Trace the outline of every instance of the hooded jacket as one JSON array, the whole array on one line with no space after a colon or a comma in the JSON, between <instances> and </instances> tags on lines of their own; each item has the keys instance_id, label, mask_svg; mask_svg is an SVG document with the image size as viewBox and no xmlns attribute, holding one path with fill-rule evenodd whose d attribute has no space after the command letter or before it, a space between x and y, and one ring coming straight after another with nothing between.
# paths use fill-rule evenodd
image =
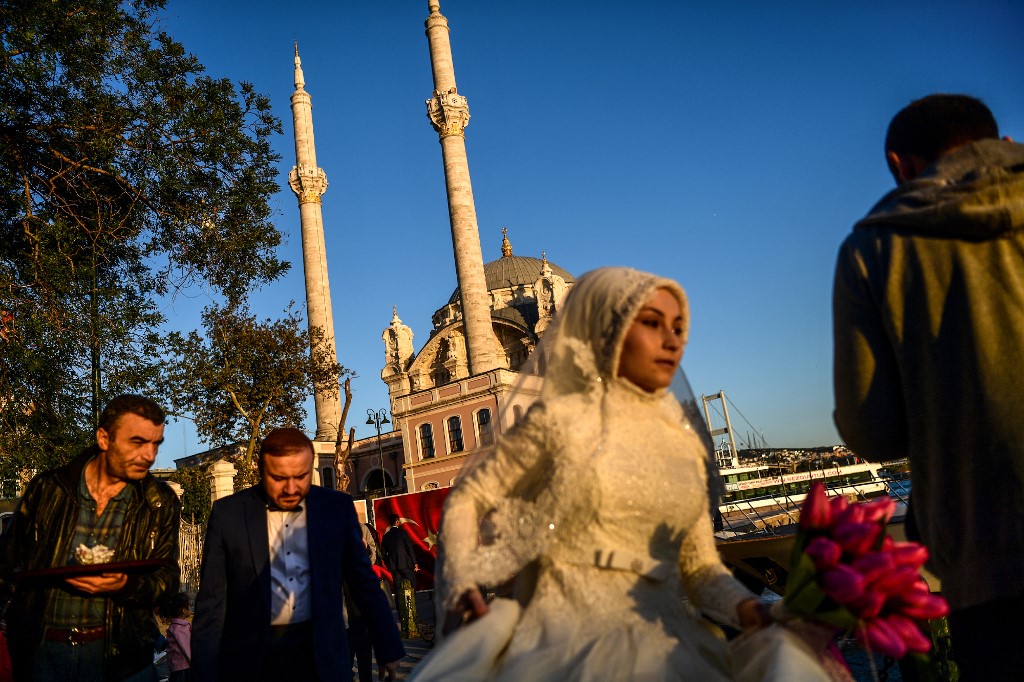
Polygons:
<instances>
[{"instance_id":1,"label":"hooded jacket","mask_svg":"<svg viewBox=\"0 0 1024 682\"><path fill-rule=\"evenodd\" d=\"M178 549L180 504L171 488L148 474L144 479L127 483L136 489L130 500L115 557L120 561L166 559L167 564L148 572L129 573L126 586L106 598L104 679L122 679L152 664L153 649L158 630L151 611L162 597L177 592L179 585ZM0 574L7 582L11 572L65 565L79 511L78 488L84 467L98 452L94 445L67 465L39 474L28 485L15 513L15 519L0 543ZM52 590L38 584L8 583L4 587L14 594L6 613L8 635L16 679L28 679L33 656L43 637L43 619Z\"/></svg>"},{"instance_id":2,"label":"hooded jacket","mask_svg":"<svg viewBox=\"0 0 1024 682\"><path fill-rule=\"evenodd\" d=\"M924 173L885 196L855 228L840 248L834 284L834 357L835 421L841 436L857 454L872 459L910 457L915 521L931 556L929 566L941 579L943 592L954 610L1024 592L1024 461L1024 231L1024 145L989 138L969 144L944 155Z\"/></svg>"}]
</instances>

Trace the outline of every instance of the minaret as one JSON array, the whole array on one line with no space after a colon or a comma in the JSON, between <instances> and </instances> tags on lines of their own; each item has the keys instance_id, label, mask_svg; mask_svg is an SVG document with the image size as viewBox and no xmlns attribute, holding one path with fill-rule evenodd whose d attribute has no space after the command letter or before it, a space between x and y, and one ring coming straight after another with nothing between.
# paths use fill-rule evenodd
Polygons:
<instances>
[{"instance_id":1,"label":"minaret","mask_svg":"<svg viewBox=\"0 0 1024 682\"><path fill-rule=\"evenodd\" d=\"M430 53L434 85L433 97L427 101L427 115L439 136L442 150L457 278L460 296L470 374L478 374L497 368L496 341L493 331L475 208L465 145L464 130L470 118L466 99L457 93L447 19L440 13L438 0L428 0L429 16L425 23Z\"/></svg>"},{"instance_id":2,"label":"minaret","mask_svg":"<svg viewBox=\"0 0 1024 682\"><path fill-rule=\"evenodd\" d=\"M300 213L308 324L311 330L318 327L323 331L323 349L333 363L337 358L327 265L321 203L321 198L328 185L325 172L317 166L314 142L310 95L304 89L304 81L298 49L295 43L294 72L295 93L291 96L296 154L296 165L289 174L289 185L298 197ZM334 441L341 421L340 397L338 392L329 395L315 388L314 395L317 428L315 439L319 441Z\"/></svg>"}]
</instances>

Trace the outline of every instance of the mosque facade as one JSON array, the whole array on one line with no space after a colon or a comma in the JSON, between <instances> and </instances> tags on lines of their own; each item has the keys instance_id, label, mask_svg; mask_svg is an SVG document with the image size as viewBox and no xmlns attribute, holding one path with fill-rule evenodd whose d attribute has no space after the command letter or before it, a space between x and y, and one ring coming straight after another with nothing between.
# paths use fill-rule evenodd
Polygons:
<instances>
[{"instance_id":1,"label":"mosque facade","mask_svg":"<svg viewBox=\"0 0 1024 682\"><path fill-rule=\"evenodd\" d=\"M457 90L447 21L436 0L429 0L425 27L430 52L434 89L426 104L428 120L439 138L446 184L457 286L448 301L434 312L430 334L417 351L412 330L399 317L397 307L383 334L383 367L380 378L388 385L393 431L354 441L349 459L349 492L359 496L421 491L451 486L465 462L492 447L497 436L512 426L527 409L539 390L538 379L519 372L560 306L574 279L570 273L547 259L515 255L506 229L502 230L501 257L484 264L465 144L465 130L470 118L467 98ZM295 115L297 167L315 169L311 119L305 109ZM319 454L318 469L322 483L331 487L336 479L332 452L325 447ZM296 89L301 90L301 75L296 54ZM321 422L318 402L318 436L328 429ZM306 104L308 98L292 101Z\"/></svg>"}]
</instances>

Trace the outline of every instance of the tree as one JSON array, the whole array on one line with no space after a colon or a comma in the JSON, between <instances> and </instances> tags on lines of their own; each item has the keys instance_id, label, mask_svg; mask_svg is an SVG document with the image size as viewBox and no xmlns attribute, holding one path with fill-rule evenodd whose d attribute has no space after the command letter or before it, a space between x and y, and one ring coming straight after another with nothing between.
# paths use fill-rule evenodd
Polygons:
<instances>
[{"instance_id":1,"label":"tree","mask_svg":"<svg viewBox=\"0 0 1024 682\"><path fill-rule=\"evenodd\" d=\"M353 397L350 378L346 378L343 384L343 390L345 399L339 425L337 429L335 444L335 453L333 462L336 475L336 490L346 492L351 481L349 474L349 460L355 438L355 427L351 428L346 439L345 430L347 418L351 405Z\"/></svg>"},{"instance_id":2,"label":"tree","mask_svg":"<svg viewBox=\"0 0 1024 682\"><path fill-rule=\"evenodd\" d=\"M194 330L187 335L175 332L170 335L171 354L166 361L162 382L163 392L174 411L194 421L198 435L213 446L245 442L245 450L236 463L239 470L236 485L254 482L253 457L257 444L271 427L300 425L306 418L304 403L313 386L337 397L340 378L351 373L336 362L325 348L322 332L318 327L306 332L302 318L293 310L294 302L285 310L282 319L258 321L243 303L207 307L202 314L204 337Z\"/></svg>"},{"instance_id":3,"label":"tree","mask_svg":"<svg viewBox=\"0 0 1024 682\"><path fill-rule=\"evenodd\" d=\"M211 493L209 477L209 466L197 466L177 469L167 478L180 484L183 490L181 499L182 505L182 519L199 524L205 523L212 508Z\"/></svg>"},{"instance_id":4,"label":"tree","mask_svg":"<svg viewBox=\"0 0 1024 682\"><path fill-rule=\"evenodd\" d=\"M164 341L157 332L164 321L163 304L185 289L199 288L213 300L241 301L255 287L274 280L289 267L274 254L281 235L270 220L269 198L280 189L269 137L282 131L267 99L248 84L207 77L201 64L155 25L165 0L0 0L0 193L0 302L8 319L0 346L0 449L11 467L37 465L46 453L59 461L90 438L99 408L111 396L129 390L141 391L155 381Z\"/></svg>"}]
</instances>

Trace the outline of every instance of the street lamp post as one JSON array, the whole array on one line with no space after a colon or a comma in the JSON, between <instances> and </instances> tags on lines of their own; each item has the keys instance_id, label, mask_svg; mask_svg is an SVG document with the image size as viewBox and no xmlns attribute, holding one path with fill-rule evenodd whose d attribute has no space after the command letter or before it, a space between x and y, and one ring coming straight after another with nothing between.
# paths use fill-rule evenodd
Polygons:
<instances>
[{"instance_id":1,"label":"street lamp post","mask_svg":"<svg viewBox=\"0 0 1024 682\"><path fill-rule=\"evenodd\" d=\"M366 424L375 426L377 431L378 449L382 478L382 483L384 491L384 496L387 496L386 474L384 468L384 464L381 437L381 425L392 423L388 420L386 410L383 408L376 412L372 409L367 409L368 418Z\"/></svg>"}]
</instances>

